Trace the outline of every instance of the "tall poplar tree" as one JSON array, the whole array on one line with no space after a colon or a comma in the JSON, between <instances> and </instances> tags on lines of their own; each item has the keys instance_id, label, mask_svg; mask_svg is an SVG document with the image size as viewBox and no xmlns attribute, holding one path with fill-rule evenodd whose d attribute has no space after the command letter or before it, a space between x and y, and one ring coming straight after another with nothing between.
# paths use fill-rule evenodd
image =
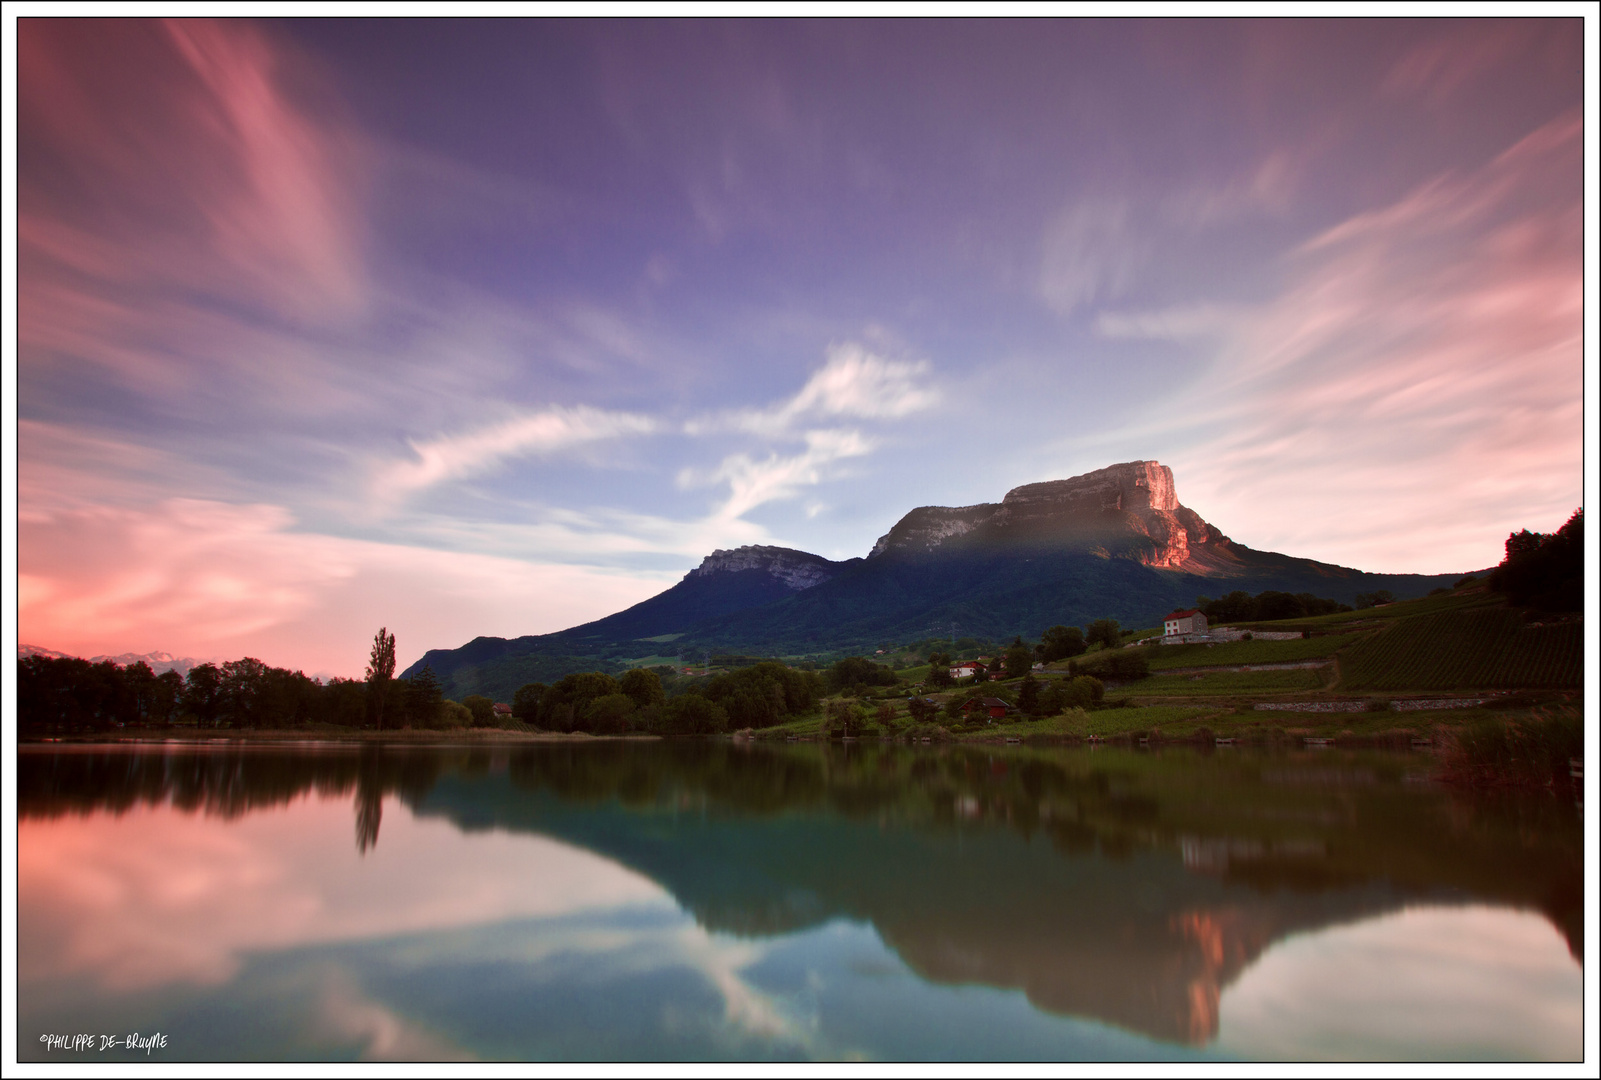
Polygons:
<instances>
[{"instance_id":1,"label":"tall poplar tree","mask_svg":"<svg viewBox=\"0 0 1601 1080\"><path fill-rule=\"evenodd\" d=\"M393 634L387 633L386 627L381 627L375 637L366 674L370 696L376 696L377 726L381 731L385 695L389 681L393 678L395 663L395 639Z\"/></svg>"}]
</instances>

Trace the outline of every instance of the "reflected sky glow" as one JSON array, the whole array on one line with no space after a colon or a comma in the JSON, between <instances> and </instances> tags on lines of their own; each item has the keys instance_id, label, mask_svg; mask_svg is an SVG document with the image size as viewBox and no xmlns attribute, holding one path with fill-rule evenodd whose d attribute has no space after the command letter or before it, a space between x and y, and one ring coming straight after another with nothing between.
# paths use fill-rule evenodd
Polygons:
<instances>
[{"instance_id":1,"label":"reflected sky glow","mask_svg":"<svg viewBox=\"0 0 1601 1080\"><path fill-rule=\"evenodd\" d=\"M1377 1060L1578 1060L1582 1055L1582 971L1549 921L1535 913L1472 905L1468 907L1419 907L1357 923L1293 937L1270 948L1221 997L1218 1048L1251 1057Z\"/></svg>"},{"instance_id":2,"label":"reflected sky glow","mask_svg":"<svg viewBox=\"0 0 1601 1080\"><path fill-rule=\"evenodd\" d=\"M1020 992L928 983L901 962L870 926L837 920L800 933L751 938L707 931L653 882L603 857L544 837L461 831L386 798L381 844L356 856L349 799L307 797L233 820L166 807L24 822L20 838L20 984L32 992L21 1019L24 1036L92 1015L179 1033L186 1045L170 1059L263 1055L392 1060L655 1058L899 1059L922 1057L1157 1057L1191 1053L1099 1024L1042 1014ZM202 1028L218 1049L195 1042ZM226 1022L212 1013L225 1001Z\"/></svg>"},{"instance_id":3,"label":"reflected sky glow","mask_svg":"<svg viewBox=\"0 0 1601 1080\"><path fill-rule=\"evenodd\" d=\"M349 799L306 798L220 826L217 819L163 808L140 808L119 816L70 817L26 823L19 834L19 909L30 932L22 937L19 980L89 973L106 989L125 990L179 980L214 984L234 977L242 952L396 935L629 904L672 904L664 891L649 880L597 856L542 837L462 832L439 820L417 819L393 800L386 800L383 843L354 859Z\"/></svg>"}]
</instances>

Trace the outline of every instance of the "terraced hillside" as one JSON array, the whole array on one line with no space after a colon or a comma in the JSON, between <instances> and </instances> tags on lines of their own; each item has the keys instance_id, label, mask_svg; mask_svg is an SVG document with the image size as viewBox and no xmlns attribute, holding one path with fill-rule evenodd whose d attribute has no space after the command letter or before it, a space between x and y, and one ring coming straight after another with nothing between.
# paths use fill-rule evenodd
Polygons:
<instances>
[{"instance_id":1,"label":"terraced hillside","mask_svg":"<svg viewBox=\"0 0 1601 1080\"><path fill-rule=\"evenodd\" d=\"M1482 608L1405 618L1370 634L1341 654L1341 687L1353 691L1486 689L1563 689L1580 687L1583 676L1583 626L1578 620L1546 624L1527 622L1518 612L1504 608Z\"/></svg>"},{"instance_id":2,"label":"terraced hillside","mask_svg":"<svg viewBox=\"0 0 1601 1080\"><path fill-rule=\"evenodd\" d=\"M1309 635L1301 640L1156 647L1149 650L1149 663L1155 675L1176 670L1331 660L1336 666L1329 689L1353 693L1579 689L1583 681L1583 620L1534 615L1507 605L1504 599L1480 587L1471 586L1445 594L1360 611L1273 623L1241 624L1255 630L1300 631ZM1146 685L1166 689L1182 687L1182 677L1166 677ZM1204 689L1197 684L1196 692L1216 692L1217 679Z\"/></svg>"}]
</instances>

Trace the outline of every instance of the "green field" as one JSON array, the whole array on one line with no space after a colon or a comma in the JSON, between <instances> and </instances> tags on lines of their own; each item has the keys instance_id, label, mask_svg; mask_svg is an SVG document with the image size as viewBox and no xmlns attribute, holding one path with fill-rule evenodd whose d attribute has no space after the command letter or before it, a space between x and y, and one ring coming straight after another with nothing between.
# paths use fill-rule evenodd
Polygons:
<instances>
[{"instance_id":1,"label":"green field","mask_svg":"<svg viewBox=\"0 0 1601 1080\"><path fill-rule=\"evenodd\" d=\"M1577 689L1583 682L1583 629L1580 621L1531 626L1515 611L1504 608L1478 608L1454 612L1423 615L1401 620L1356 644L1341 655L1341 688L1356 691L1486 689Z\"/></svg>"},{"instance_id":2,"label":"green field","mask_svg":"<svg viewBox=\"0 0 1601 1080\"><path fill-rule=\"evenodd\" d=\"M1251 672L1222 672L1189 674L1157 675L1122 686L1117 692L1138 697L1210 695L1273 695L1285 693L1318 691L1324 688L1324 672L1319 669L1291 669Z\"/></svg>"},{"instance_id":3,"label":"green field","mask_svg":"<svg viewBox=\"0 0 1601 1080\"><path fill-rule=\"evenodd\" d=\"M1159 729L1169 738L1184 738L1200 730L1259 739L1300 733L1379 738L1432 733L1473 724L1503 724L1512 713L1487 709L1394 711L1384 699L1394 695L1474 694L1489 690L1546 691L1537 706L1544 708L1583 685L1583 621L1537 623L1478 586L1459 592L1311 619L1255 624L1260 630L1309 631L1306 638L1145 647L1130 652L1145 657L1152 669L1150 677L1107 686L1108 707L1030 720L1019 717L971 728L942 714L936 721L960 740L994 740L1002 737L1124 735ZM882 700L896 709L892 727L902 733L909 722L904 699L928 670L922 666L897 673L908 683L861 700L868 738L878 731L871 717ZM1290 713L1252 709L1257 701L1322 700L1333 696L1378 699L1372 711L1353 713ZM821 737L822 707L763 735ZM1216 670L1235 666L1330 660L1320 667L1248 671ZM1015 701L1021 687L1016 679L990 685L987 691ZM1064 677L1068 662L1054 663L1042 684Z\"/></svg>"},{"instance_id":4,"label":"green field","mask_svg":"<svg viewBox=\"0 0 1601 1080\"><path fill-rule=\"evenodd\" d=\"M1146 654L1150 669L1155 672L1177 667L1221 666L1301 661L1331 657L1338 650L1359 639L1360 633L1329 633L1314 637L1284 641L1257 640L1209 644L1166 645L1150 647Z\"/></svg>"}]
</instances>

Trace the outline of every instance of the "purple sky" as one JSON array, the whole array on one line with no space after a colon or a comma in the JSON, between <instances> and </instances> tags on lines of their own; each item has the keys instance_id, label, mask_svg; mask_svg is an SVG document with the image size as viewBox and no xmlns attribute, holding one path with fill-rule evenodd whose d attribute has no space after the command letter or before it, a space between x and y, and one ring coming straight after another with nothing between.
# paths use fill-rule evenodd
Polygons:
<instances>
[{"instance_id":1,"label":"purple sky","mask_svg":"<svg viewBox=\"0 0 1601 1080\"><path fill-rule=\"evenodd\" d=\"M774 542L837 558L860 555L910 507L998 500L1009 487L1145 457L1173 467L1181 500L1243 544L1379 571L1460 572L1495 564L1509 530L1555 530L1583 500L1582 277L1584 22L1570 20L1018 21L25 21L17 23L19 639L81 654L158 650L358 676L377 626L396 631L401 663L476 636L547 632L613 612L668 586L715 547Z\"/></svg>"}]
</instances>

